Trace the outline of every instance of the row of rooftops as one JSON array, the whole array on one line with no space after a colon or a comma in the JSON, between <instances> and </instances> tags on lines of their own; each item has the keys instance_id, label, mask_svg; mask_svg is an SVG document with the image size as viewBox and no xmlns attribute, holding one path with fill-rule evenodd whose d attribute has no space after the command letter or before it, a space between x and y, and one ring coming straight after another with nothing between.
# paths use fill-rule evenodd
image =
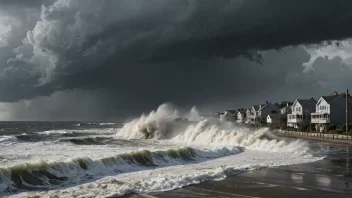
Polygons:
<instances>
[{"instance_id":1,"label":"row of rooftops","mask_svg":"<svg viewBox=\"0 0 352 198\"><path fill-rule=\"evenodd\" d=\"M234 110L225 110L225 112L229 112L235 114L233 113L240 112L244 113L249 109L250 109L254 108L256 112L257 111L258 111L264 107L266 107L264 106L270 103L268 102L265 103L260 105L252 105L252 107L250 108L242 108ZM291 106L294 103L292 102L283 101L280 103L274 103L281 109L286 108ZM219 113L222 114L224 113Z\"/></svg>"},{"instance_id":2,"label":"row of rooftops","mask_svg":"<svg viewBox=\"0 0 352 198\"><path fill-rule=\"evenodd\" d=\"M335 91L334 93L328 96L324 96L320 97L322 98L329 104L333 103L335 101L341 97L347 98L345 93L339 93ZM246 109L250 109L254 108L256 112L257 111L258 111L262 108L267 104L269 103L267 100L265 104L257 105L252 105L252 107L250 108L242 108L234 110L227 110L224 112L229 112L233 114L237 112L245 113L248 110ZM294 103L295 102L281 101L281 103L274 103L279 106L280 110L286 108L291 108L291 107ZM303 106L313 100L316 104L318 102L312 97L308 99L297 99L295 100ZM352 105L352 97L349 97L348 100ZM216 112L217 115L222 115L223 113ZM350 96L350 94L347 95Z\"/></svg>"}]
</instances>

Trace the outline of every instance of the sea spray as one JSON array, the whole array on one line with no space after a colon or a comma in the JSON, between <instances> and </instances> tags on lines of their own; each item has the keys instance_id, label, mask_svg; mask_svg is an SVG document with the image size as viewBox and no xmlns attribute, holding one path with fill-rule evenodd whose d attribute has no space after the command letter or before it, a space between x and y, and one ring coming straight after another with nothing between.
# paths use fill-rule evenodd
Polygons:
<instances>
[{"instance_id":1,"label":"sea spray","mask_svg":"<svg viewBox=\"0 0 352 198\"><path fill-rule=\"evenodd\" d=\"M287 152L299 154L308 154L310 151L309 146L303 141L298 140L294 141L276 140L267 127L255 131L226 122L221 122L208 119L203 119L199 121L177 121L175 114L176 110L166 104L159 107L156 111L152 111L149 115L143 115L139 118L125 124L121 130L117 134L117 138L136 139L146 139L167 140L176 144L214 146L238 146L248 149L272 152ZM194 107L188 115L192 115L192 119L196 120L201 118L195 118L195 115L199 115Z\"/></svg>"}]
</instances>

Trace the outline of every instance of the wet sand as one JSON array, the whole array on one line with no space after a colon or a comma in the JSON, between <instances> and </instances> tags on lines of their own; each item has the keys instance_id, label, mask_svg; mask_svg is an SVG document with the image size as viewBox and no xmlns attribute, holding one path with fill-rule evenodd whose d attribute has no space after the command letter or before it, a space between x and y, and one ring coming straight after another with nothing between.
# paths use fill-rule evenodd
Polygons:
<instances>
[{"instance_id":1,"label":"wet sand","mask_svg":"<svg viewBox=\"0 0 352 198\"><path fill-rule=\"evenodd\" d=\"M161 198L174 198L179 197L202 198L214 197L231 198L273 197L332 197L336 198L343 197L352 197L352 145L348 145L313 141L309 141L311 145L317 149L322 147L326 150L329 150L328 154L323 154L327 157L322 160L312 163L277 167L273 168L262 168L258 170L248 171L235 175L230 176L226 179L222 181L207 182L182 188L167 192L161 192L151 193L147 195L139 195L133 194L122 196L126 198L156 197Z\"/></svg>"}]
</instances>

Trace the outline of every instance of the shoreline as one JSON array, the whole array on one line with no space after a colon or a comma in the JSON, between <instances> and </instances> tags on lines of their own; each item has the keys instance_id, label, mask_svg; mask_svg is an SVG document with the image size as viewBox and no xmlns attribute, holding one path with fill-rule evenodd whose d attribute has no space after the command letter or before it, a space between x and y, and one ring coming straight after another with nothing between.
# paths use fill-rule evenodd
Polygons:
<instances>
[{"instance_id":1,"label":"shoreline","mask_svg":"<svg viewBox=\"0 0 352 198\"><path fill-rule=\"evenodd\" d=\"M144 194L133 193L122 196L122 198L189 198L210 198L214 197L233 198L258 198L285 197L289 198L302 197L316 197L327 198L331 197L340 198L352 197L352 168L350 165L352 157L352 146L348 144L342 144L339 140L328 144L326 148L330 151L324 159L310 163L297 164L274 167L262 168L247 171L237 174L227 176L224 180L218 181L209 181L202 183L181 187L183 188L162 192L152 192ZM321 139L314 138L309 141L313 146L326 145L321 143ZM284 137L293 138L290 136L282 136Z\"/></svg>"},{"instance_id":2,"label":"shoreline","mask_svg":"<svg viewBox=\"0 0 352 198\"><path fill-rule=\"evenodd\" d=\"M345 144L352 145L352 140L333 139L328 138L316 137L308 136L296 135L283 133L277 132L272 132L273 134L278 136L280 137L284 137L297 138L310 140L322 142L325 142L339 144Z\"/></svg>"}]
</instances>

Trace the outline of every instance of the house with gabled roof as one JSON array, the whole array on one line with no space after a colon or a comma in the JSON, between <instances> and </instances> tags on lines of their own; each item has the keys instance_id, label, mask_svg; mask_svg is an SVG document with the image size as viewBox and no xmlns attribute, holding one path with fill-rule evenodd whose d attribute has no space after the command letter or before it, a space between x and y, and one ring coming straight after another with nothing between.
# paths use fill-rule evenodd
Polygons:
<instances>
[{"instance_id":1,"label":"house with gabled roof","mask_svg":"<svg viewBox=\"0 0 352 198\"><path fill-rule=\"evenodd\" d=\"M329 96L321 96L316 105L316 109L315 112L311 113L311 120L312 124L314 124L316 129L320 131L324 131L324 130L328 124L336 124L337 126L345 124L346 118L346 95L345 93L339 94L336 92ZM348 101L350 110L348 111L352 112L352 98L349 98ZM349 116L349 120L352 120L352 115L350 112Z\"/></svg>"},{"instance_id":2,"label":"house with gabled roof","mask_svg":"<svg viewBox=\"0 0 352 198\"><path fill-rule=\"evenodd\" d=\"M237 110L225 110L223 117L227 120L232 121L234 121L236 117Z\"/></svg>"},{"instance_id":3,"label":"house with gabled roof","mask_svg":"<svg viewBox=\"0 0 352 198\"><path fill-rule=\"evenodd\" d=\"M236 117L236 119L235 119L237 123L244 123L246 122L247 112L246 114L247 109L242 109L244 108L237 110Z\"/></svg>"},{"instance_id":4,"label":"house with gabled roof","mask_svg":"<svg viewBox=\"0 0 352 198\"><path fill-rule=\"evenodd\" d=\"M247 108L249 109L246 109L246 119L245 123L250 123L251 121L251 108Z\"/></svg>"},{"instance_id":5,"label":"house with gabled roof","mask_svg":"<svg viewBox=\"0 0 352 198\"><path fill-rule=\"evenodd\" d=\"M267 116L272 113L278 113L279 107L278 105L271 103L270 103L266 101L264 104L258 105L253 105L250 111L250 123L254 123L258 124L262 123L266 123L267 119Z\"/></svg>"},{"instance_id":6,"label":"house with gabled roof","mask_svg":"<svg viewBox=\"0 0 352 198\"><path fill-rule=\"evenodd\" d=\"M289 127L298 128L300 125L310 123L311 119L311 113L315 112L316 105L317 101L313 98L309 98L311 99L299 99L295 100L295 101L291 107L292 111L292 113L291 114L287 114L287 126Z\"/></svg>"},{"instance_id":7,"label":"house with gabled roof","mask_svg":"<svg viewBox=\"0 0 352 198\"><path fill-rule=\"evenodd\" d=\"M287 114L291 114L292 112L292 108L290 107L294 104L293 103L287 102L285 106L282 106L279 110L279 115L282 116L287 116Z\"/></svg>"},{"instance_id":8,"label":"house with gabled roof","mask_svg":"<svg viewBox=\"0 0 352 198\"><path fill-rule=\"evenodd\" d=\"M252 105L251 109L250 110L249 123L259 123L260 119L260 116L258 114L259 109L263 106L261 105Z\"/></svg>"},{"instance_id":9,"label":"house with gabled roof","mask_svg":"<svg viewBox=\"0 0 352 198\"><path fill-rule=\"evenodd\" d=\"M279 114L280 113L270 113L266 118L266 122L269 124L275 124L280 122L279 117L280 119Z\"/></svg>"}]
</instances>

